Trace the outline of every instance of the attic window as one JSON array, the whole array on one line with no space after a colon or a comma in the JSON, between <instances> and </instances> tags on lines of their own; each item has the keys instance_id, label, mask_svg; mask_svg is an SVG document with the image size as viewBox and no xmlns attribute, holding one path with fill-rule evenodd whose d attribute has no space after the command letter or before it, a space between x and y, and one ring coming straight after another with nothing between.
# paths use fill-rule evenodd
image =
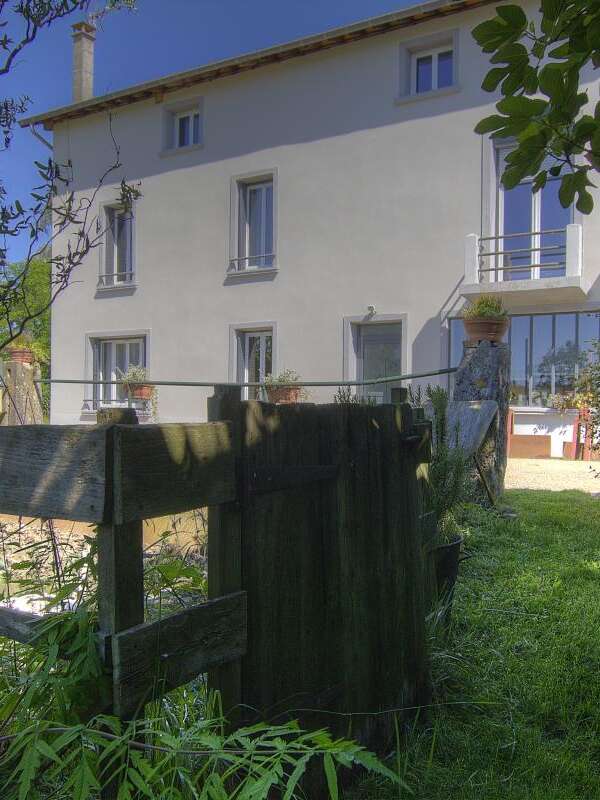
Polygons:
<instances>
[{"instance_id":1,"label":"attic window","mask_svg":"<svg viewBox=\"0 0 600 800\"><path fill-rule=\"evenodd\" d=\"M200 110L195 111L188 111L180 113L174 114L174 144L176 148L186 147L200 144L200 135L201 131L200 120Z\"/></svg>"}]
</instances>

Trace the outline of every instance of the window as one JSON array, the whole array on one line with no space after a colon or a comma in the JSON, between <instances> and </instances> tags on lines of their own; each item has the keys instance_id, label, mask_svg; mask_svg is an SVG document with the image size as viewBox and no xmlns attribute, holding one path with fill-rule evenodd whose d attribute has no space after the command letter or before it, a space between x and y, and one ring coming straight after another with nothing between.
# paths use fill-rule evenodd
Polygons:
<instances>
[{"instance_id":1,"label":"window","mask_svg":"<svg viewBox=\"0 0 600 800\"><path fill-rule=\"evenodd\" d=\"M411 73L411 94L420 94L449 87L454 84L454 50L446 45L432 50L418 51L412 54Z\"/></svg>"},{"instance_id":2,"label":"window","mask_svg":"<svg viewBox=\"0 0 600 800\"><path fill-rule=\"evenodd\" d=\"M243 383L263 383L267 375L272 374L273 370L273 332L271 328L267 330L243 331L238 332L239 355L238 360L238 382ZM263 396L260 387L248 387L243 390L243 399L258 399Z\"/></svg>"},{"instance_id":3,"label":"window","mask_svg":"<svg viewBox=\"0 0 600 800\"><path fill-rule=\"evenodd\" d=\"M274 240L274 192L273 177L264 180L253 182L238 182L237 256L230 263L230 272L260 269L273 269L275 265Z\"/></svg>"},{"instance_id":4,"label":"window","mask_svg":"<svg viewBox=\"0 0 600 800\"><path fill-rule=\"evenodd\" d=\"M501 183L501 176L504 170L506 157L510 151L510 146L497 149L497 245L497 255L496 266L501 280L518 280L536 278L559 277L566 275L566 226L573 221L573 208L563 209L558 196L561 179L549 176L546 184L539 192L533 193L531 179L527 179L512 189L506 190Z\"/></svg>"},{"instance_id":5,"label":"window","mask_svg":"<svg viewBox=\"0 0 600 800\"><path fill-rule=\"evenodd\" d=\"M188 111L177 113L173 115L174 121L174 132L173 136L174 146L178 148L188 147L192 145L197 145L201 143L201 116L199 110L188 110Z\"/></svg>"},{"instance_id":6,"label":"window","mask_svg":"<svg viewBox=\"0 0 600 800\"><path fill-rule=\"evenodd\" d=\"M357 380L363 381L400 375L402 367L402 327L401 323L357 325L355 342L357 361ZM401 384L375 384L361 388L361 393L363 397L378 404L391 402L391 389Z\"/></svg>"},{"instance_id":7,"label":"window","mask_svg":"<svg viewBox=\"0 0 600 800\"><path fill-rule=\"evenodd\" d=\"M132 283L134 279L133 262L133 217L132 212L113 207L106 207L105 212L105 226L103 260L98 286L103 288L119 286Z\"/></svg>"},{"instance_id":8,"label":"window","mask_svg":"<svg viewBox=\"0 0 600 800\"><path fill-rule=\"evenodd\" d=\"M600 337L600 312L566 312L552 314L512 315L508 336L511 360L511 405L547 407L552 394L570 394L573 390L580 371L590 356L590 342ZM461 319L450 319L449 367L456 367L461 362L464 327Z\"/></svg>"},{"instance_id":9,"label":"window","mask_svg":"<svg viewBox=\"0 0 600 800\"><path fill-rule=\"evenodd\" d=\"M146 352L145 337L132 338L98 339L92 341L93 355L93 381L119 381L130 366L145 366ZM109 405L127 405L128 400L127 393L122 386L106 384L104 385L94 385L94 407Z\"/></svg>"}]
</instances>

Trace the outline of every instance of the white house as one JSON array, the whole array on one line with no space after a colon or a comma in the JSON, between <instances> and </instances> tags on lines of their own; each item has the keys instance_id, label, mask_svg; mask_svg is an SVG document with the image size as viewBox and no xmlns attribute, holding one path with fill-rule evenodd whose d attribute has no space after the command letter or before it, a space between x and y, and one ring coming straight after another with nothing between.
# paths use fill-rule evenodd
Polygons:
<instances>
[{"instance_id":1,"label":"white house","mask_svg":"<svg viewBox=\"0 0 600 800\"><path fill-rule=\"evenodd\" d=\"M114 155L111 131L120 148L123 170L98 192L96 211L107 233L54 307L52 328L53 378L110 380L130 364L142 363L155 381L252 381L291 368L308 380L343 380L439 369L458 362L462 348L462 323L456 317L466 300L491 291L500 294L513 317L510 336L516 422L553 435L553 455L562 454L562 441L572 437L572 419L547 410L549 396L573 386L579 353L599 334L600 286L600 229L596 212L587 219L559 205L556 181L534 196L527 183L505 192L498 179L507 148L472 132L477 122L492 111L494 98L479 88L489 65L470 34L475 25L494 14L494 5L476 0L436 0L388 15L98 97L92 96L94 30L84 23L75 26L74 103L24 121L53 131L56 162L71 164L69 190L89 198ZM52 422L65 423L93 420L96 405L120 401L116 388L55 384L52 390ZM210 389L161 387L157 401L161 421L203 419ZM121 177L142 185L131 219L114 204ZM330 399L334 389L312 391L316 401ZM390 389L375 386L369 393L384 401ZM590 86L590 99L598 98L598 82Z\"/></svg>"}]
</instances>

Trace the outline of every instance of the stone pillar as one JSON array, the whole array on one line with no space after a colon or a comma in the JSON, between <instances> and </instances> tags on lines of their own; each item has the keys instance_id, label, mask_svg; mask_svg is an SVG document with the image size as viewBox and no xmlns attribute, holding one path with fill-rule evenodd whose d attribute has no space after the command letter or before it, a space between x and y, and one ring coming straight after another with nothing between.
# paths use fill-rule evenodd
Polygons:
<instances>
[{"instance_id":1,"label":"stone pillar","mask_svg":"<svg viewBox=\"0 0 600 800\"><path fill-rule=\"evenodd\" d=\"M508 345L482 341L476 346L465 344L463 357L455 375L453 399L457 401L470 401L493 400L498 404L498 418L492 427L481 453L485 474L493 494L498 497L503 493L507 459L507 433L510 391L510 353Z\"/></svg>"},{"instance_id":2,"label":"stone pillar","mask_svg":"<svg viewBox=\"0 0 600 800\"><path fill-rule=\"evenodd\" d=\"M38 375L37 367L17 360L13 360L9 357L2 365L2 378L0 382L1 406L1 413L0 424L4 425L43 424L43 412L39 385L34 382Z\"/></svg>"}]
</instances>

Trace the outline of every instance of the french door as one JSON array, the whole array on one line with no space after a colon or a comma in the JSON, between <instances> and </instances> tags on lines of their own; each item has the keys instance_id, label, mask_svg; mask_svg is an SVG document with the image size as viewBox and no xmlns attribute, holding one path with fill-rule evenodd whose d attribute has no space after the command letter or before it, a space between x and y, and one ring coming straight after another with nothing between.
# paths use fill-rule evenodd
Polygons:
<instances>
[{"instance_id":1,"label":"french door","mask_svg":"<svg viewBox=\"0 0 600 800\"><path fill-rule=\"evenodd\" d=\"M401 323L382 324L359 325L357 347L357 379L361 381L368 381L400 375L402 366L402 327ZM361 387L359 394L368 401L378 404L391 402L391 389L401 385L397 383L376 383Z\"/></svg>"},{"instance_id":2,"label":"french door","mask_svg":"<svg viewBox=\"0 0 600 800\"><path fill-rule=\"evenodd\" d=\"M273 364L273 336L271 330L262 330L260 331L247 331L240 334L240 364L238 370L238 379L243 383L264 383L266 376L272 374ZM260 399L264 394L260 387L245 387L242 393L243 399Z\"/></svg>"}]
</instances>

